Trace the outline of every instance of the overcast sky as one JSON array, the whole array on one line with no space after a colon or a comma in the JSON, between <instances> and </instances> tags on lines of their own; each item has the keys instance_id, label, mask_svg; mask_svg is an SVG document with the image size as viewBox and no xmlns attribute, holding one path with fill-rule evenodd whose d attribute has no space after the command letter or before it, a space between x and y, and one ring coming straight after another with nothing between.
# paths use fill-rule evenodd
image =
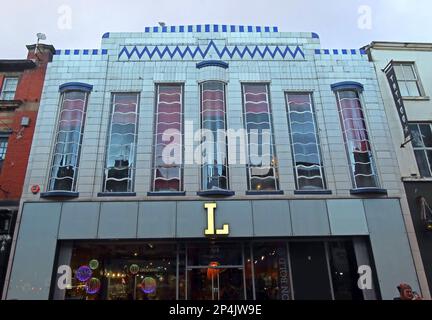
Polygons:
<instances>
[{"instance_id":1,"label":"overcast sky","mask_svg":"<svg viewBox=\"0 0 432 320\"><path fill-rule=\"evenodd\" d=\"M180 1L164 0L1 0L0 13L0 28L1 32L0 59L24 58L26 53L25 44L35 43L37 31L45 33L48 38L45 43L53 44L57 49L99 48L102 34L108 31L114 32L123 31L143 31L145 26L153 26L163 20L168 25L214 24L259 25L278 26L280 31L298 31L315 32L320 35L323 48L358 48L375 40L432 42L432 0L220 0L216 1L204 0L184 0Z\"/></svg>"}]
</instances>

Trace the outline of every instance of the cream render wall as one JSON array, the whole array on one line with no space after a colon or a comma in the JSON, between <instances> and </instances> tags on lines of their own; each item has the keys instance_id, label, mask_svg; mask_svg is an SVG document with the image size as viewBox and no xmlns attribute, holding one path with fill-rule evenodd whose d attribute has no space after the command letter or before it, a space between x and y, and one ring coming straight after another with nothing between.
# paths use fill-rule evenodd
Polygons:
<instances>
[{"instance_id":1,"label":"cream render wall","mask_svg":"<svg viewBox=\"0 0 432 320\"><path fill-rule=\"evenodd\" d=\"M399 166L400 174L400 185L403 186L402 181L432 181L430 178L421 178L414 153L414 151L411 143L406 143L402 149L401 146L405 141L400 121L385 73L382 71L392 60L396 62L414 62L418 76L420 80L424 96L419 98L410 98L404 99L404 104L409 122L430 122L432 119L432 103L431 99L432 91L432 75L430 71L432 68L432 50L418 50L412 48L384 49L370 49L369 55L375 66L376 71L383 99L391 135ZM401 203L403 215L408 236L421 287L425 298L431 298L428 284L412 219L406 195L402 187L401 198Z\"/></svg>"},{"instance_id":2,"label":"cream render wall","mask_svg":"<svg viewBox=\"0 0 432 320\"><path fill-rule=\"evenodd\" d=\"M381 89L387 116L389 120L389 124L393 141L400 167L402 177L408 177L419 176L419 172L411 143L409 143L403 148L399 148L404 141L404 139L399 118L395 109L394 102L385 73L382 71L391 60L403 62L415 62L416 67L424 92L425 97L420 99L404 99L407 116L410 122L432 121L432 71L432 51L400 50L376 50L372 49L371 52L376 69L379 83Z\"/></svg>"}]
</instances>

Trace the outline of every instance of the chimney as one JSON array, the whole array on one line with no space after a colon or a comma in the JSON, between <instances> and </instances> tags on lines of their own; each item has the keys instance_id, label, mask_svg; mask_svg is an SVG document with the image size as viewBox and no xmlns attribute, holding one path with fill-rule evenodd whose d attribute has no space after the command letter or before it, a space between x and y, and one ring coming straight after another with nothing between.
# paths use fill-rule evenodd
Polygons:
<instances>
[{"instance_id":1,"label":"chimney","mask_svg":"<svg viewBox=\"0 0 432 320\"><path fill-rule=\"evenodd\" d=\"M37 44L27 45L28 52L27 59L32 60L37 64L46 64L52 61L55 50L54 46L38 43L40 44Z\"/></svg>"}]
</instances>

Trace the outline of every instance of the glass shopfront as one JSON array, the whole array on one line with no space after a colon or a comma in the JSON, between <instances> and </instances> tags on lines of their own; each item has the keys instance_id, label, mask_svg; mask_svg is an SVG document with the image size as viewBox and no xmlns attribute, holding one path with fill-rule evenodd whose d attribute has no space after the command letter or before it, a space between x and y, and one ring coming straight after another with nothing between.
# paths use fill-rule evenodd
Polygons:
<instances>
[{"instance_id":1,"label":"glass shopfront","mask_svg":"<svg viewBox=\"0 0 432 320\"><path fill-rule=\"evenodd\" d=\"M358 278L357 265L352 242L348 240L335 241L291 242L285 241L263 242L256 241L222 242L215 241L179 243L149 242L96 242L88 243L76 242L70 248L70 265L72 273L72 283L64 292L64 299L93 300L276 300L307 299L352 299L359 300L364 299L362 293L356 286Z\"/></svg>"}]
</instances>

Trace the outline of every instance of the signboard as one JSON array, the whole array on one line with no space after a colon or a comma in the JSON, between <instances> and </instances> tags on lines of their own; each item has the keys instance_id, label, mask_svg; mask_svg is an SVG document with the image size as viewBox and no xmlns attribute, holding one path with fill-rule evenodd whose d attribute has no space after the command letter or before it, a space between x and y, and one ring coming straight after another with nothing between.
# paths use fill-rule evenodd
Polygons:
<instances>
[{"instance_id":1,"label":"signboard","mask_svg":"<svg viewBox=\"0 0 432 320\"><path fill-rule=\"evenodd\" d=\"M409 129L409 125L408 120L405 109L404 103L399 86L396 73L394 67L393 61L391 61L387 67L383 70L386 74L390 87L397 111L402 127L404 134L405 141L410 140L411 134Z\"/></svg>"}]
</instances>

